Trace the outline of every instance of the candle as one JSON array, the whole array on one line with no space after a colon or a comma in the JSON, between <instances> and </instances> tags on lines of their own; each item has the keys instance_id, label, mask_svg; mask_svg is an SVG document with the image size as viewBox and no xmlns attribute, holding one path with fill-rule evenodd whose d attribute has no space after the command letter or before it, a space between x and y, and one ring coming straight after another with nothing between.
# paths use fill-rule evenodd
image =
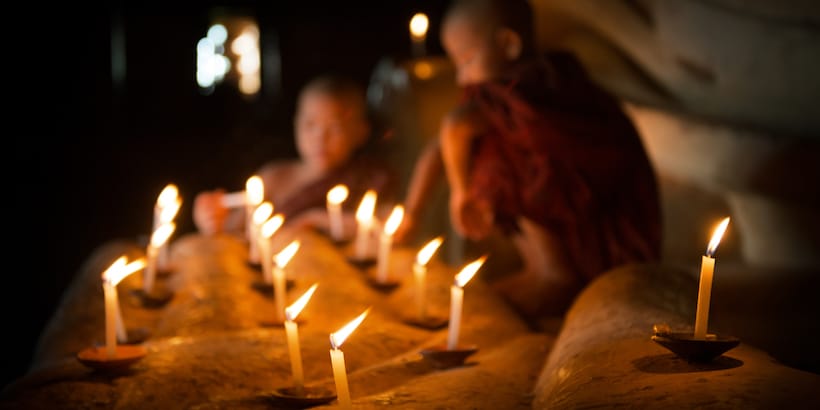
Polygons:
<instances>
[{"instance_id":1,"label":"candle","mask_svg":"<svg viewBox=\"0 0 820 410\"><path fill-rule=\"evenodd\" d=\"M694 334L694 339L704 340L707 334L708 320L710 305L712 283L715 263L714 254L721 239L728 225L730 218L726 216L718 225L714 230L705 255L702 258L702 263L700 272L699 287Z\"/></svg>"},{"instance_id":2,"label":"candle","mask_svg":"<svg viewBox=\"0 0 820 410\"><path fill-rule=\"evenodd\" d=\"M415 283L415 298L417 315L420 322L426 318L426 275L427 269L426 265L432 257L443 241L443 237L437 237L427 243L418 253L412 267Z\"/></svg>"},{"instance_id":3,"label":"candle","mask_svg":"<svg viewBox=\"0 0 820 410\"><path fill-rule=\"evenodd\" d=\"M126 341L127 337L119 308L116 286L122 279L145 266L144 258L126 264L126 256L121 256L106 269L102 275L102 283L104 295L105 307L105 331L106 355L110 358L114 357L116 353L117 340Z\"/></svg>"},{"instance_id":4,"label":"candle","mask_svg":"<svg viewBox=\"0 0 820 410\"><path fill-rule=\"evenodd\" d=\"M157 266L157 258L158 250L168 239L175 230L175 223L169 222L157 228L152 235L147 248L147 259L146 266L144 271L143 290L146 294L150 293L153 287Z\"/></svg>"},{"instance_id":5,"label":"candle","mask_svg":"<svg viewBox=\"0 0 820 410\"><path fill-rule=\"evenodd\" d=\"M326 198L326 204L329 220L329 228L332 238L336 241L341 241L344 236L344 229L342 209L341 205L347 198L350 192L345 184L338 184L328 191Z\"/></svg>"},{"instance_id":6,"label":"candle","mask_svg":"<svg viewBox=\"0 0 820 410\"><path fill-rule=\"evenodd\" d=\"M234 208L241 207L246 205L246 193L243 191L238 191L224 194L221 199L222 205L227 208Z\"/></svg>"},{"instance_id":7,"label":"candle","mask_svg":"<svg viewBox=\"0 0 820 410\"><path fill-rule=\"evenodd\" d=\"M167 205L165 205L160 213L159 218L160 223L157 227L161 225L169 223L173 221L178 212L181 207L181 198L175 197L173 201ZM166 240L159 249L158 254L158 264L159 268L164 270L169 268L170 262L170 245L169 247L170 240Z\"/></svg>"},{"instance_id":8,"label":"candle","mask_svg":"<svg viewBox=\"0 0 820 410\"><path fill-rule=\"evenodd\" d=\"M249 260L252 262L258 262L259 258L258 249L258 242L256 238L256 232L254 232L253 216L255 209L264 201L264 187L262 179L257 174L247 179L245 193L246 219L246 234L249 245Z\"/></svg>"},{"instance_id":9,"label":"candle","mask_svg":"<svg viewBox=\"0 0 820 410\"><path fill-rule=\"evenodd\" d=\"M178 189L176 185L172 184L168 184L163 188L158 197L154 209L154 214L152 228L152 232L156 230L161 225L169 220L165 219L162 214L165 209L174 205L178 200ZM174 218L172 214L171 219Z\"/></svg>"},{"instance_id":10,"label":"candle","mask_svg":"<svg viewBox=\"0 0 820 410\"><path fill-rule=\"evenodd\" d=\"M429 25L429 18L423 13L416 13L411 19L409 25L413 55L416 58L425 56L425 46L426 35Z\"/></svg>"},{"instance_id":11,"label":"candle","mask_svg":"<svg viewBox=\"0 0 820 410\"><path fill-rule=\"evenodd\" d=\"M275 295L276 317L279 322L284 322L286 290L286 277L284 269L296 252L300 246L299 240L294 240L275 256L275 264L273 272L274 291Z\"/></svg>"},{"instance_id":12,"label":"candle","mask_svg":"<svg viewBox=\"0 0 820 410\"><path fill-rule=\"evenodd\" d=\"M298 332L298 327L295 321L296 318L308 302L317 288L318 284L313 284L308 290L291 305L286 308L285 313L286 318L285 325L293 378L294 385L297 391L301 393L304 386L304 379Z\"/></svg>"},{"instance_id":13,"label":"candle","mask_svg":"<svg viewBox=\"0 0 820 410\"><path fill-rule=\"evenodd\" d=\"M368 190L363 197L357 210L355 216L357 222L356 251L357 258L364 259L368 256L369 250L369 239L371 232L377 195L374 190Z\"/></svg>"},{"instance_id":14,"label":"candle","mask_svg":"<svg viewBox=\"0 0 820 410\"><path fill-rule=\"evenodd\" d=\"M263 239L260 232L261 226L271 215L274 209L272 203L268 201L264 201L257 206L254 210L251 219L251 243L256 245L249 248L249 261L253 263L259 263L261 258L261 246L260 244Z\"/></svg>"},{"instance_id":15,"label":"candle","mask_svg":"<svg viewBox=\"0 0 820 410\"><path fill-rule=\"evenodd\" d=\"M346 408L352 408L352 404L347 379L344 355L340 348L349 335L359 326L369 312L370 307L356 318L338 330L337 332L330 334L330 341L331 345L330 354L332 366L337 393L337 399L341 407Z\"/></svg>"},{"instance_id":16,"label":"candle","mask_svg":"<svg viewBox=\"0 0 820 410\"><path fill-rule=\"evenodd\" d=\"M392 239L393 235L402 221L404 213L404 209L402 205L396 205L387 220L381 235L380 236L380 244L378 256L377 275L379 282L384 283L388 281L389 267L389 257L392 245Z\"/></svg>"},{"instance_id":17,"label":"candle","mask_svg":"<svg viewBox=\"0 0 820 410\"><path fill-rule=\"evenodd\" d=\"M459 335L463 301L463 288L472 278L485 261L486 255L472 262L467 265L455 276L453 285L451 287L451 304L449 325L448 334L447 349L452 350L457 347Z\"/></svg>"},{"instance_id":18,"label":"candle","mask_svg":"<svg viewBox=\"0 0 820 410\"><path fill-rule=\"evenodd\" d=\"M265 282L269 284L272 283L272 271L271 238L274 233L281 227L284 221L283 215L277 214L266 221L261 225L260 232L260 249L262 264L263 278Z\"/></svg>"}]
</instances>

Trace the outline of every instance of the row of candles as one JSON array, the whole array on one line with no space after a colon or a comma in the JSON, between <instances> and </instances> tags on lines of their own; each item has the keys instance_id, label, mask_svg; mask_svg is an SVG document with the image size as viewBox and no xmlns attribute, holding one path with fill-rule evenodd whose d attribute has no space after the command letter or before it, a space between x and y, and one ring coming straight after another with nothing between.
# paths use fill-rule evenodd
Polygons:
<instances>
[{"instance_id":1,"label":"row of candles","mask_svg":"<svg viewBox=\"0 0 820 410\"><path fill-rule=\"evenodd\" d=\"M256 249L262 262L263 278L273 286L277 320L285 326L294 386L298 392L304 388L304 378L296 319L317 289L318 283L313 284L308 290L289 306L285 307L286 295L286 266L300 248L300 241L294 240L275 255L271 255L270 238L285 223L282 214L273 215L273 205L263 201L263 188L260 177L254 176L247 181L245 192L225 195L225 206L248 206L248 231L251 247ZM127 339L115 287L128 275L143 269L143 290L150 293L159 260L167 263L168 241L175 228L173 220L181 205L177 187L170 183L159 195L154 211L153 230L145 257L128 263L125 256L118 258L102 274L105 308L105 332L106 354L114 358L118 340L123 341ZM729 222L728 216L716 226L701 264L694 338L702 340L707 338L708 318L715 261L714 254ZM339 404L348 408L351 404L343 353L339 347L361 323L369 313L369 307L352 321L330 335L330 357ZM465 285L472 279L486 259L486 255L465 265L455 277L450 290L450 313L446 348L453 351L458 345ZM421 322L426 316L426 282L427 264L443 241L440 236L430 241L419 250L412 267L414 279L416 315ZM364 195L355 215L358 226L356 253L363 258L368 248L367 239L373 226L376 195L371 189ZM396 205L383 227L378 255L378 280L386 280L392 237L403 217L403 207ZM343 229L341 205L350 195L345 185L337 185L327 193L327 209L331 236L335 239L343 238Z\"/></svg>"}]
</instances>

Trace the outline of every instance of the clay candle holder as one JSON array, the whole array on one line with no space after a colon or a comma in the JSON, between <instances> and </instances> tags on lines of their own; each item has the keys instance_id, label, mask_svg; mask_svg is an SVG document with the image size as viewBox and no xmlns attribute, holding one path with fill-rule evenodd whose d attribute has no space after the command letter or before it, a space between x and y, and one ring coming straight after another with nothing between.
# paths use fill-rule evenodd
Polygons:
<instances>
[{"instance_id":1,"label":"clay candle holder","mask_svg":"<svg viewBox=\"0 0 820 410\"><path fill-rule=\"evenodd\" d=\"M114 371L126 369L142 359L147 354L147 350L141 345L116 345L114 355L109 355L105 346L96 346L87 348L77 353L76 357L82 364L90 368L101 371Z\"/></svg>"},{"instance_id":2,"label":"clay candle holder","mask_svg":"<svg viewBox=\"0 0 820 410\"><path fill-rule=\"evenodd\" d=\"M694 333L680 332L671 332L668 325L661 324L654 326L654 333L651 339L658 344L669 350L679 357L689 362L703 363L710 362L730 350L739 345L740 342L738 338L731 336L708 334L705 339L696 338Z\"/></svg>"}]
</instances>

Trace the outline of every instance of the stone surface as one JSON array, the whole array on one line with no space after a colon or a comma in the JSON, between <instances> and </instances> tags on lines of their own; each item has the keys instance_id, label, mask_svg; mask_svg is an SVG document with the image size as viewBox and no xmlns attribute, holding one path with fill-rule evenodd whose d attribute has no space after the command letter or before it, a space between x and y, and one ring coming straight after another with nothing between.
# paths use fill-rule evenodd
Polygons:
<instances>
[{"instance_id":1,"label":"stone surface","mask_svg":"<svg viewBox=\"0 0 820 410\"><path fill-rule=\"evenodd\" d=\"M147 310L127 299L130 291L141 286L139 275L131 275L118 286L126 327L149 327L152 336L142 344L149 350L143 359L124 371L113 373L94 371L84 366L74 357L78 351L103 341L104 307L99 274L122 253L139 256L139 248L129 243L105 244L91 255L44 332L35 362L28 374L6 387L0 395L0 408L115 408L122 409L165 408L219 409L285 408L270 396L274 389L291 386L291 371L284 329L262 324L274 314L273 300L250 287L262 275L246 263L247 248L242 241L228 236L207 238L191 234L177 239L172 246L172 258L178 270L157 283L173 292L173 299L162 309ZM465 286L465 301L460 342L477 345L479 350L460 367L439 370L419 355L422 348L445 342L448 328L433 331L409 326L402 320L413 311L411 263L417 249L396 249L391 260L392 271L402 279L402 286L388 293L369 287L363 273L346 262L345 252L314 231L281 231L275 236L273 249L280 249L294 239L300 239L301 247L286 268L293 285L287 294L290 303L316 282L320 285L300 317L299 329L306 384L335 390L329 356L329 335L371 306L371 313L343 345L352 396L356 408L396 407L481 408L530 408L532 397L530 393L553 339L549 333L533 333L478 277ZM446 314L449 309L449 287L458 269L433 259L429 273L430 313Z\"/></svg>"}]
</instances>

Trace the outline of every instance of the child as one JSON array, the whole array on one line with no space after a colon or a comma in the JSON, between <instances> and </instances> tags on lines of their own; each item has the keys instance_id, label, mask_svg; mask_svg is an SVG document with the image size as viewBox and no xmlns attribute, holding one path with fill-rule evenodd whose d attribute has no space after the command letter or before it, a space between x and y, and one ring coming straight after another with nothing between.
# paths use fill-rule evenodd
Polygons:
<instances>
[{"instance_id":1,"label":"child","mask_svg":"<svg viewBox=\"0 0 820 410\"><path fill-rule=\"evenodd\" d=\"M524 269L493 282L493 286L526 316L562 313L585 284L608 269L621 264L658 259L660 247L660 216L655 175L636 131L615 100L592 83L573 59L562 56L545 59L535 54L531 10L526 0L456 0L446 12L442 28L442 44L456 68L457 83L465 89L462 103L443 118L438 142L430 146L420 159L407 194L407 226L402 226L401 235L412 231L413 215L417 215L441 162L450 188L449 210L452 225L459 234L478 242L499 233L513 242Z\"/></svg>"},{"instance_id":2,"label":"child","mask_svg":"<svg viewBox=\"0 0 820 410\"><path fill-rule=\"evenodd\" d=\"M392 170L375 159L368 150L377 142L370 138L372 129L368 114L365 90L354 81L339 76L325 75L310 81L300 92L294 123L296 146L300 158L289 160L273 160L263 165L258 172L263 182L265 199L274 205L274 212L283 214L286 224L315 227L327 230L329 224L325 206L327 192L338 183L345 183L350 191L349 198L345 203L347 210L358 205L358 201L368 189L376 190L381 201L390 197L394 178ZM245 220L243 207L238 208L232 215L222 203L223 189L199 193L194 201L193 215L195 224L201 233L212 234L225 231L240 232ZM351 212L346 212L346 232L351 233L353 221Z\"/></svg>"}]
</instances>

